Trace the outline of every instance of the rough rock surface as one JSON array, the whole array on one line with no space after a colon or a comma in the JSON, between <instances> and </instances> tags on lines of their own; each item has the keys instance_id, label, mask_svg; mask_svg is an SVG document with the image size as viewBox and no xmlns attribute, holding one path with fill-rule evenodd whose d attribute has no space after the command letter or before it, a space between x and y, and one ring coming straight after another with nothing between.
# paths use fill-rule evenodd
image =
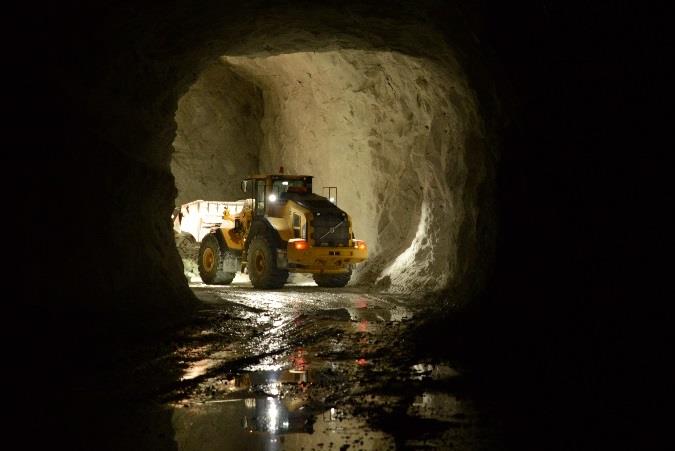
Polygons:
<instances>
[{"instance_id":1,"label":"rough rock surface","mask_svg":"<svg viewBox=\"0 0 675 451\"><path fill-rule=\"evenodd\" d=\"M320 52L300 52L264 57L224 57L225 61L260 86L264 97L263 143L260 153L260 172L276 171L282 165L291 173L315 174L315 191L320 193L323 186L338 186L338 204L352 215L356 235L369 243L371 257L354 278L365 283L375 282L394 291L438 291L448 286L465 268L459 250L462 246L475 247L478 200L476 191L484 181L488 170L483 166L468 167L467 160L481 161L485 147L475 97L451 55L442 63L392 52L344 50Z\"/></svg>"},{"instance_id":2,"label":"rough rock surface","mask_svg":"<svg viewBox=\"0 0 675 451\"><path fill-rule=\"evenodd\" d=\"M260 122L262 118L262 98L260 92L254 85L238 76L221 63L215 62L202 72L198 80L179 101L176 116L177 128L171 169L176 179L178 193L176 205L199 199L209 200L238 199L240 192L239 180L243 174L255 173L258 169L258 151L261 141Z\"/></svg>"},{"instance_id":3,"label":"rough rock surface","mask_svg":"<svg viewBox=\"0 0 675 451\"><path fill-rule=\"evenodd\" d=\"M442 290L464 275L470 256L477 254L478 192L490 171L484 162L485 140L474 94L450 54L444 64L395 52L346 50L318 52L296 52L271 56L223 57L221 64L210 65L179 103L176 120L178 126L172 170L176 176L180 202L203 198L238 199L238 179L253 172L276 172L281 165L289 172L315 175L315 191L321 193L324 186L338 186L338 204L353 216L355 234L369 243L370 260L356 271L353 281L399 292Z\"/></svg>"}]
</instances>

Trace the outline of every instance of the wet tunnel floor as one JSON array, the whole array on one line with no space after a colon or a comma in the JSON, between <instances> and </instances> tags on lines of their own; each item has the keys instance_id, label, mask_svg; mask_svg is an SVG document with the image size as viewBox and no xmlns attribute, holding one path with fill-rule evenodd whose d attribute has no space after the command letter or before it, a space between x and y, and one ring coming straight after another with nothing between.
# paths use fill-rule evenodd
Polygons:
<instances>
[{"instance_id":1,"label":"wet tunnel floor","mask_svg":"<svg viewBox=\"0 0 675 451\"><path fill-rule=\"evenodd\" d=\"M158 382L146 377L139 383L159 388L149 390L151 402L141 401L144 407L131 409L123 418L132 425L120 429L126 437L122 441L152 447L186 450L271 450L500 449L500 427L495 415L472 397L462 370L447 362L417 357L404 332L412 324L421 320L402 298L392 295L368 293L352 289L323 289L313 286L289 286L277 291L257 291L244 283L223 287L195 285L191 288L204 304L195 321L172 338L172 348L147 365L166 368L174 376L171 383Z\"/></svg>"}]
</instances>

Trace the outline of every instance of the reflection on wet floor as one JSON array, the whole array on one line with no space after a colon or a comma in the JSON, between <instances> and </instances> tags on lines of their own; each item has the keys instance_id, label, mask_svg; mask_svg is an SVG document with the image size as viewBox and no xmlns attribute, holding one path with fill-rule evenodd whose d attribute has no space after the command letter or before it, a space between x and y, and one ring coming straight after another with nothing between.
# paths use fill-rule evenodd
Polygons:
<instances>
[{"instance_id":1,"label":"reflection on wet floor","mask_svg":"<svg viewBox=\"0 0 675 451\"><path fill-rule=\"evenodd\" d=\"M176 431L175 439L179 449L222 450L256 450L367 449L379 450L394 449L394 439L388 434L370 429L365 419L353 416L345 416L337 409L331 408L312 416L312 420L300 410L289 410L281 400L270 398L246 400L239 402L204 405L175 410L173 416L173 426Z\"/></svg>"},{"instance_id":2,"label":"reflection on wet floor","mask_svg":"<svg viewBox=\"0 0 675 451\"><path fill-rule=\"evenodd\" d=\"M335 406L317 410L307 395L315 379L303 348L297 348L289 357L290 366L284 370L244 372L234 378L216 377L206 383L208 390L201 395L182 400L174 404L173 424L179 449L258 449L262 450L287 449L345 449L344 445L352 445L357 449L393 449L393 438L386 433L372 431L365 419L354 416ZM193 441L201 436L201 442Z\"/></svg>"},{"instance_id":3,"label":"reflection on wet floor","mask_svg":"<svg viewBox=\"0 0 675 451\"><path fill-rule=\"evenodd\" d=\"M385 449L436 446L465 442L473 437L472 429L477 413L469 400L462 400L441 387L428 387L427 383L440 384L459 376L459 371L446 364L419 363L398 369L387 363L396 325L412 317L412 312L395 302L369 294L317 290L265 292L229 287L225 289L211 287L195 290L200 297L215 306L225 309L229 325L241 322L243 331L250 331L237 342L214 341L185 358L182 381L185 385L171 403L175 439L180 450L238 450ZM409 430L402 434L395 426L385 426L394 416L405 421L416 420L417 433ZM434 423L433 434L426 430L429 421ZM209 337L212 331L204 330L200 334ZM190 354L183 349L179 353Z\"/></svg>"}]
</instances>

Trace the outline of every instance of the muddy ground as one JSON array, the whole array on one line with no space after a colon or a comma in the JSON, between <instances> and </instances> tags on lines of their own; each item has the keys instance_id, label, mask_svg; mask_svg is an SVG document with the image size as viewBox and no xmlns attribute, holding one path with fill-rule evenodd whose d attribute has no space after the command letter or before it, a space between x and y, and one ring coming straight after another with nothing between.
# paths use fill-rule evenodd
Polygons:
<instances>
[{"instance_id":1,"label":"muddy ground","mask_svg":"<svg viewBox=\"0 0 675 451\"><path fill-rule=\"evenodd\" d=\"M208 286L196 283L190 285L203 304L188 326L169 332L166 336L120 353L91 356L96 376L82 379L68 397L65 432L75 439L74 447L108 449L251 450L283 449L302 450L441 449L504 449L500 410L475 391L471 371L458 361L428 355L415 343L414 334L427 321L429 312L422 298L413 303L408 299L351 288L322 290L306 280L277 291L254 290L246 280L237 279L231 286Z\"/></svg>"}]
</instances>

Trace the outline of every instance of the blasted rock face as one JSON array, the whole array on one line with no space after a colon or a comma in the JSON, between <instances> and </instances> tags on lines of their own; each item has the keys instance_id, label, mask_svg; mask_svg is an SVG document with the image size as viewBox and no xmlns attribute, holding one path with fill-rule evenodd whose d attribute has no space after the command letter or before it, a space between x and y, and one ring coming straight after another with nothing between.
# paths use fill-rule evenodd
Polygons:
<instances>
[{"instance_id":1,"label":"blasted rock face","mask_svg":"<svg viewBox=\"0 0 675 451\"><path fill-rule=\"evenodd\" d=\"M207 67L185 95L179 101L175 119L177 124L176 137L173 143L171 170L177 180L178 194L176 200L177 205L200 199L209 200L238 199L241 194L239 182L244 176L258 172L258 156L262 138L260 124L263 114L262 94L254 84L237 75L226 66L217 61Z\"/></svg>"}]
</instances>

